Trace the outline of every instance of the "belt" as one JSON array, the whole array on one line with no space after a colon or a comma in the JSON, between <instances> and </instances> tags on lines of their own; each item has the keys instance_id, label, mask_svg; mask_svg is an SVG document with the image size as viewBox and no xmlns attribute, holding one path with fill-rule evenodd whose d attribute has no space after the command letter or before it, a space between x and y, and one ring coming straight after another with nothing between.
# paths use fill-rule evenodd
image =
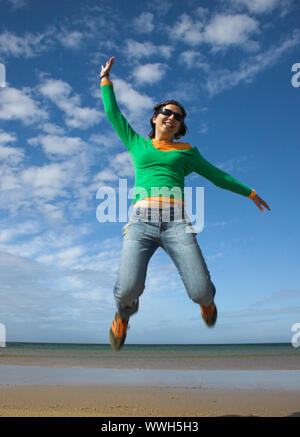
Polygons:
<instances>
[{"instance_id":1,"label":"belt","mask_svg":"<svg viewBox=\"0 0 300 437\"><path fill-rule=\"evenodd\" d=\"M186 218L184 206L183 205L179 205L175 207L173 206L166 208L155 208L139 207L133 208L132 213L132 218L138 218L145 221L156 221L162 222L177 221L181 221Z\"/></svg>"}]
</instances>

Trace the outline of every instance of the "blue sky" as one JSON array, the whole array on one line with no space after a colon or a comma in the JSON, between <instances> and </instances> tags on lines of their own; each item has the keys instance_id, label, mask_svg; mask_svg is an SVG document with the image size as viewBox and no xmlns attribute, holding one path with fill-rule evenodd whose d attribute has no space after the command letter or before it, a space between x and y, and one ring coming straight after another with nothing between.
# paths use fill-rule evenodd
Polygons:
<instances>
[{"instance_id":1,"label":"blue sky","mask_svg":"<svg viewBox=\"0 0 300 437\"><path fill-rule=\"evenodd\" d=\"M189 300L176 269L162 249L157 250L150 262L145 290L140 302L140 311L132 319L127 343L214 343L291 341L291 326L300 321L299 246L299 124L300 87L292 86L292 66L300 61L300 11L296 0L136 1L67 1L0 0L0 61L6 68L6 87L0 88L1 223L0 228L0 322L6 325L7 341L30 341L108 343L108 332L115 310L113 291L122 245L122 222L97 222L96 211L101 201L95 197L99 187L111 187L116 190L120 179L126 179L129 190L134 184L133 168L127 151L113 131L104 114L98 78L101 65L113 54L116 58L111 77L120 107L134 128L145 137L149 131L153 105L167 98L179 99L186 108L189 133L184 139L197 147L206 159L252 188L271 206L271 212L260 212L251 200L219 188L195 173L186 178L186 187L204 187L204 230L196 235L217 290L216 299L220 317L214 329L207 329L201 319L199 307Z\"/></svg>"}]
</instances>

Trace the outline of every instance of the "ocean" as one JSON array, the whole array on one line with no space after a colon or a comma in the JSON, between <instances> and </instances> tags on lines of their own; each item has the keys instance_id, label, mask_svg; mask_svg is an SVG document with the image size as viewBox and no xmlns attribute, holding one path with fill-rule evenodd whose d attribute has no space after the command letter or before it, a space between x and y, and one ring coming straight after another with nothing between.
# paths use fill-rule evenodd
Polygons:
<instances>
[{"instance_id":1,"label":"ocean","mask_svg":"<svg viewBox=\"0 0 300 437\"><path fill-rule=\"evenodd\" d=\"M85 344L63 343L28 343L8 342L5 348L0 348L0 365L10 361L18 361L22 364L35 362L39 364L54 362L79 364L84 364L88 367L129 368L147 367L152 368L158 365L169 368L196 368L207 365L214 367L220 365L222 369L226 364L234 363L238 361L242 364L250 366L268 363L274 368L278 362L279 370L282 363L300 368L300 348L295 348L289 343L226 344L156 345L137 345L125 344L121 351L113 351L108 344Z\"/></svg>"},{"instance_id":2,"label":"ocean","mask_svg":"<svg viewBox=\"0 0 300 437\"><path fill-rule=\"evenodd\" d=\"M290 343L246 344L187 345L125 345L121 351L115 352L106 344L34 343L7 343L6 347L0 349L0 385L26 385L77 384L92 385L96 384L138 385L191 387L229 387L250 388L257 387L300 390L300 348L294 348Z\"/></svg>"},{"instance_id":3,"label":"ocean","mask_svg":"<svg viewBox=\"0 0 300 437\"><path fill-rule=\"evenodd\" d=\"M299 354L300 348L293 347L291 343L245 343L241 344L125 344L121 351L127 354L138 353L155 354L174 354L191 353L207 357L223 354L227 355L262 354ZM1 349L11 352L19 352L24 351L48 352L53 351L62 353L66 352L93 353L105 354L113 352L109 344L69 343L42 343L36 342L32 343L28 342L7 342L6 347Z\"/></svg>"}]
</instances>

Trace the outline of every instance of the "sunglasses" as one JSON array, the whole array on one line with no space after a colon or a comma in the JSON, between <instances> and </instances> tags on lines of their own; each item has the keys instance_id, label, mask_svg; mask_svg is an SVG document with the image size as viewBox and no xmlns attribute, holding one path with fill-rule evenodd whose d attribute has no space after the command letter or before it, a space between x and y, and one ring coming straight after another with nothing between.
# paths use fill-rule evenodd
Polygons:
<instances>
[{"instance_id":1,"label":"sunglasses","mask_svg":"<svg viewBox=\"0 0 300 437\"><path fill-rule=\"evenodd\" d=\"M183 123L184 117L183 115L166 108L163 108L158 112L166 116L171 117L169 116L174 115L174 118L178 121Z\"/></svg>"}]
</instances>

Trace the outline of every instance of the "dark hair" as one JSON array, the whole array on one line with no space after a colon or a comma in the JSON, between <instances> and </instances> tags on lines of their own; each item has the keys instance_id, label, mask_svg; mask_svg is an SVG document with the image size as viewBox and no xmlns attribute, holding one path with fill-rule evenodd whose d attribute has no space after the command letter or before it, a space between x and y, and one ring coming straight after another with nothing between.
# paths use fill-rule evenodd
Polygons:
<instances>
[{"instance_id":1,"label":"dark hair","mask_svg":"<svg viewBox=\"0 0 300 437\"><path fill-rule=\"evenodd\" d=\"M153 107L154 112L150 120L150 122L152 129L148 135L151 139L155 138L155 124L153 121L153 117L157 116L160 112L161 108L162 108L170 104L172 104L178 106L181 110L184 117L185 119L186 115L186 112L183 106L175 100L168 100L156 105ZM183 121L178 131L174 136L175 139L178 139L186 134L188 130L187 127Z\"/></svg>"}]
</instances>

